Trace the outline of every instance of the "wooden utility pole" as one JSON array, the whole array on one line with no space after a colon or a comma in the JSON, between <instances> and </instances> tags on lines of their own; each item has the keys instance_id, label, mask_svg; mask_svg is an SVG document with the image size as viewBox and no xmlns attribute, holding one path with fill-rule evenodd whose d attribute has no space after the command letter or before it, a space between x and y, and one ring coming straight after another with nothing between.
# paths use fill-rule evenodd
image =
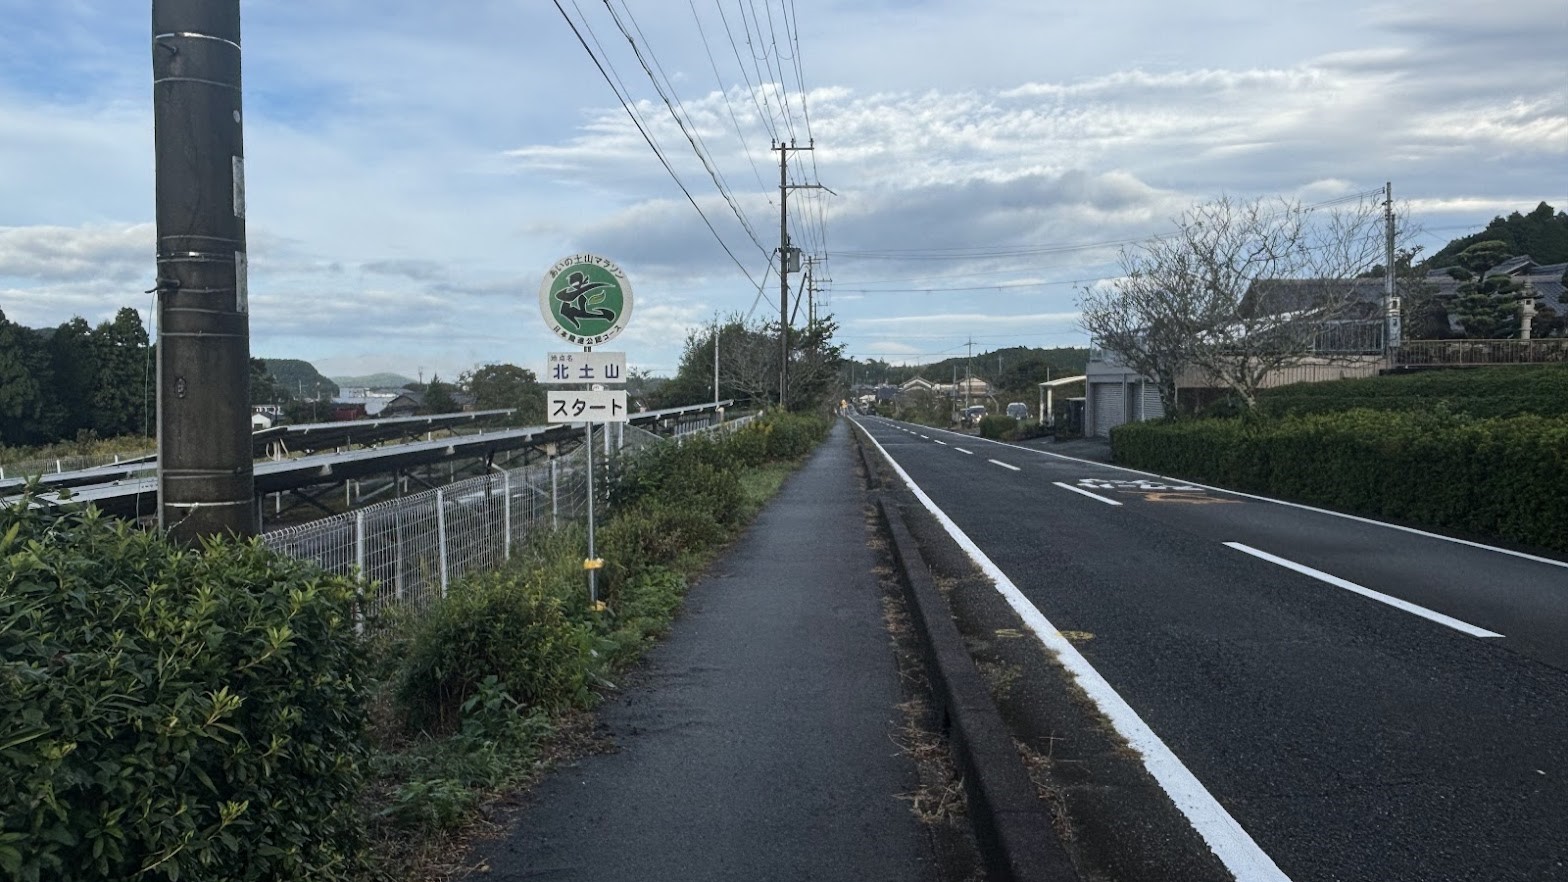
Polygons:
<instances>
[{"instance_id":1,"label":"wooden utility pole","mask_svg":"<svg viewBox=\"0 0 1568 882\"><path fill-rule=\"evenodd\" d=\"M224 533L248 537L258 532L259 513L255 499L249 401L249 344L239 0L152 0L152 33L157 259L157 434L160 526L181 542Z\"/></svg>"}]
</instances>

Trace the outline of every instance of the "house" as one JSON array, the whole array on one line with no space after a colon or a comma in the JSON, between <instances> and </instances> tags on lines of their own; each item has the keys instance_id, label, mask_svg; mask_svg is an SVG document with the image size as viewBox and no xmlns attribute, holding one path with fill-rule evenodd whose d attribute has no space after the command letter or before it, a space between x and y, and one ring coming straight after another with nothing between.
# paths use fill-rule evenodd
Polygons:
<instances>
[{"instance_id":1,"label":"house","mask_svg":"<svg viewBox=\"0 0 1568 882\"><path fill-rule=\"evenodd\" d=\"M378 416L383 418L412 416L423 412L425 405L425 391L404 388L382 408ZM460 412L472 412L475 408L475 401L469 393L453 388L449 393Z\"/></svg>"}]
</instances>

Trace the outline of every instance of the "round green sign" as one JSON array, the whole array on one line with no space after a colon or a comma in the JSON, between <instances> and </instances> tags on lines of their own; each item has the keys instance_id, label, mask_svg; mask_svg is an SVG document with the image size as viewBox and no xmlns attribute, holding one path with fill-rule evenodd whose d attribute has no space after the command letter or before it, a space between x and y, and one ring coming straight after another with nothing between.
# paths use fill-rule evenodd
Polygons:
<instances>
[{"instance_id":1,"label":"round green sign","mask_svg":"<svg viewBox=\"0 0 1568 882\"><path fill-rule=\"evenodd\" d=\"M632 293L629 281L619 266L605 258L589 254L578 254L558 260L546 274L540 289L540 308L546 323L555 334L576 345L594 346L610 341L623 330L631 313Z\"/></svg>"}]
</instances>

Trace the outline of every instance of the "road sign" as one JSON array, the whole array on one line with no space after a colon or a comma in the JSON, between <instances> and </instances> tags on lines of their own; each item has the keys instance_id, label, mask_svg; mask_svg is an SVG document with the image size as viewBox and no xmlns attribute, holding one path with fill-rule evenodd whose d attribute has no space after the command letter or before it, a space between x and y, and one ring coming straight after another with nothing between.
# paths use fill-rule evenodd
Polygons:
<instances>
[{"instance_id":1,"label":"road sign","mask_svg":"<svg viewBox=\"0 0 1568 882\"><path fill-rule=\"evenodd\" d=\"M617 384L626 383L626 354L622 352L579 351L575 352L549 352L546 370L539 380L543 383L586 383Z\"/></svg>"},{"instance_id":2,"label":"road sign","mask_svg":"<svg viewBox=\"0 0 1568 882\"><path fill-rule=\"evenodd\" d=\"M624 390L609 391L548 391L547 396L547 421L552 423L563 422L571 423L582 422L587 423L624 422L628 421L627 394Z\"/></svg>"},{"instance_id":3,"label":"road sign","mask_svg":"<svg viewBox=\"0 0 1568 882\"><path fill-rule=\"evenodd\" d=\"M540 308L546 323L555 334L576 345L595 346L608 342L624 329L630 317L633 301L630 283L620 267L608 259L590 254L577 254L558 260L546 274L540 288Z\"/></svg>"}]
</instances>

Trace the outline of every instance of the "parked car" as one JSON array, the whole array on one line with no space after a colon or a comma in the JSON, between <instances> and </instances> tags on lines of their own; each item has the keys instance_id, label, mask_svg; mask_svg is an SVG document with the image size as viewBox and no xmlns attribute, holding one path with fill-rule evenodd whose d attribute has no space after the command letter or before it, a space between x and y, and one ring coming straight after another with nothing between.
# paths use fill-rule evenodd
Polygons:
<instances>
[{"instance_id":1,"label":"parked car","mask_svg":"<svg viewBox=\"0 0 1568 882\"><path fill-rule=\"evenodd\" d=\"M1027 420L1029 417L1028 405L1022 402L1012 402L1007 405L1006 410L1007 416L1016 420Z\"/></svg>"},{"instance_id":2,"label":"parked car","mask_svg":"<svg viewBox=\"0 0 1568 882\"><path fill-rule=\"evenodd\" d=\"M987 415L988 411L986 407L982 405L973 405L962 410L960 421L962 426L967 427L975 427L983 417Z\"/></svg>"}]
</instances>

